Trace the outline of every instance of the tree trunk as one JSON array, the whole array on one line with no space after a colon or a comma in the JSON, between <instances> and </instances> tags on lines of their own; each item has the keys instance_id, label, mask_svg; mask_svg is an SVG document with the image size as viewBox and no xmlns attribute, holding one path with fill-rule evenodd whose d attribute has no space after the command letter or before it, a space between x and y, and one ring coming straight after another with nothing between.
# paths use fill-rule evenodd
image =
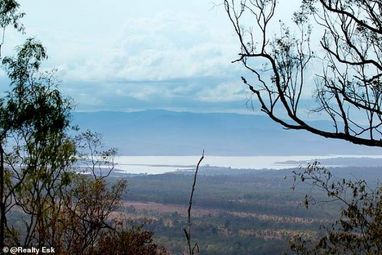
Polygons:
<instances>
[{"instance_id":1,"label":"tree trunk","mask_svg":"<svg viewBox=\"0 0 382 255\"><path fill-rule=\"evenodd\" d=\"M5 236L5 210L4 191L4 154L3 145L1 141L0 143L0 246L1 250L4 246Z\"/></svg>"}]
</instances>

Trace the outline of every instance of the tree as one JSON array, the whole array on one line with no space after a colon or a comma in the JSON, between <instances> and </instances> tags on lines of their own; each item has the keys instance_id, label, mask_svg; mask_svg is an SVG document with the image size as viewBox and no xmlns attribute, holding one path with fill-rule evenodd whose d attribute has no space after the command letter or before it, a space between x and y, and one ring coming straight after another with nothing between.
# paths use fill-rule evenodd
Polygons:
<instances>
[{"instance_id":1,"label":"tree","mask_svg":"<svg viewBox=\"0 0 382 255\"><path fill-rule=\"evenodd\" d=\"M344 140L356 144L378 147L382 147L382 111L381 107L382 99L382 46L380 42L382 38L382 1L350 0L302 0L300 9L295 11L289 26L279 20L280 33L269 35L275 26L273 22L277 14L278 1L274 0L224 0L224 6L239 41L241 50L238 59L233 62L241 62L251 76L241 78L256 98L261 110L273 120L287 129L304 130L323 137ZM327 227L324 236L315 240L307 240L299 237L291 242L291 250L297 254L380 254L382 250L382 205L381 186L375 190L368 188L366 181L336 180L329 171L315 163L309 166L302 172L295 172L295 180L310 183L324 191L331 200L340 201L342 205L339 218L331 227ZM316 106L307 110L325 116L333 124L331 129L314 126L306 119L307 113L301 97L308 91L315 97ZM313 45L312 36L322 35L318 45ZM305 205L310 206L311 200L306 196ZM313 70L314 78L308 76ZM247 21L255 21L248 25Z\"/></svg>"},{"instance_id":2,"label":"tree","mask_svg":"<svg viewBox=\"0 0 382 255\"><path fill-rule=\"evenodd\" d=\"M116 153L116 149L103 150L100 135L91 131L87 130L76 137L77 172L82 174L76 174L71 183L71 187L66 191L62 199L63 205L63 209L60 216L59 223L54 227L58 234L54 247L68 254L94 254L99 247L99 243L103 235L108 235L112 236L111 232L116 232L116 228L111 216L112 212L118 207L121 202L121 197L125 191L127 183L125 179L119 179L112 184L107 182L106 179L114 168L114 157Z\"/></svg>"},{"instance_id":3,"label":"tree","mask_svg":"<svg viewBox=\"0 0 382 255\"><path fill-rule=\"evenodd\" d=\"M71 127L70 114L72 109L71 100L63 96L59 89L53 72L42 72L40 68L42 61L48 57L42 44L32 38L19 47L15 56L2 58L2 64L10 81L10 89L0 101L0 186L1 208L0 238L2 249L5 245L27 247L53 247L58 254L101 254L112 252L116 254L166 254L165 250L153 242L152 233L141 228L129 228L122 224L123 220L113 218L113 212L121 202L121 197L126 187L126 180L118 180L111 184L107 178L114 168L113 158L116 154L116 149L100 150L101 140L98 135L88 131L74 137L73 132L80 131ZM3 37L0 47L3 45L5 28L10 25L23 32L23 27L18 21L25 14L19 12L19 4L12 0L0 0L0 26L3 30ZM78 171L78 165L81 169L90 161L90 177ZM16 220L8 220L10 216L16 216Z\"/></svg>"},{"instance_id":4,"label":"tree","mask_svg":"<svg viewBox=\"0 0 382 255\"><path fill-rule=\"evenodd\" d=\"M0 26L2 30L2 36L0 44L0 59L2 55L2 46L4 45L5 37L5 31L8 26L11 25L16 29L23 32L24 27L19 21L25 14L19 11L19 4L14 0L0 0ZM3 142L7 134L6 122L1 113L0 120L2 124L0 128L0 246L3 247L4 246L5 232L5 226L6 222L5 215L5 203L3 199L4 195L4 153Z\"/></svg>"},{"instance_id":5,"label":"tree","mask_svg":"<svg viewBox=\"0 0 382 255\"><path fill-rule=\"evenodd\" d=\"M25 31L24 30L24 27L22 23L20 23L20 19L26 14L22 12L19 11L20 7L19 3L14 0L1 0L0 3L0 27L2 31L2 35L0 43L0 58L1 56L1 51L5 41L5 32L7 27L11 25L13 28L21 32Z\"/></svg>"},{"instance_id":6,"label":"tree","mask_svg":"<svg viewBox=\"0 0 382 255\"><path fill-rule=\"evenodd\" d=\"M68 137L66 132L69 127L70 104L55 87L54 79L47 73L39 73L40 61L46 58L45 50L41 44L32 39L28 39L24 45L20 47L16 57L12 58L8 57L2 60L11 81L12 90L8 93L4 100L2 109L3 121L2 125L7 132L4 138L4 161L6 165L5 172L6 176L5 181L6 192L3 197L6 208L6 213L14 209L21 209L29 218L24 220L25 228L22 245L26 247L36 242L40 245L47 239L45 215L51 215L57 199L60 195L61 189L69 184L66 174L74 159L75 149L73 141ZM4 219L8 232L13 234L12 239L20 241L20 235L15 230L9 227L5 217Z\"/></svg>"},{"instance_id":7,"label":"tree","mask_svg":"<svg viewBox=\"0 0 382 255\"><path fill-rule=\"evenodd\" d=\"M106 179L114 168L115 149L102 150L102 143L99 135L87 130L76 137L70 135L70 115L71 107L70 100L62 96L56 85L56 81L52 73L39 71L41 61L47 58L45 48L33 39L29 39L19 48L15 57L4 58L3 63L11 82L11 89L2 101L2 126L7 132L3 139L5 175L4 181L5 189L3 200L5 207L4 225L6 230L5 243L10 246L35 247L52 246L60 254L99 254L106 250L112 250L119 254L132 254L124 248L134 249L144 254L165 254L165 250L152 242L152 233L141 229L129 229L119 225L124 220L114 220L112 214L121 202L121 197L126 188L126 181L122 179L110 184ZM6 215L18 214L18 218L22 220L23 226L7 221ZM119 242L124 245L114 247L109 246Z\"/></svg>"},{"instance_id":8,"label":"tree","mask_svg":"<svg viewBox=\"0 0 382 255\"><path fill-rule=\"evenodd\" d=\"M339 202L341 205L339 217L335 222L328 226L323 226L324 234L313 239L308 239L301 236L297 236L290 241L290 248L296 254L306 255L325 254L382 254L382 187L370 188L364 180L354 180L338 179L333 176L330 171L321 166L316 161L301 172L295 172L295 182L309 182L313 187L317 188L326 194L330 202ZM305 204L307 208L313 204L328 201L317 201L311 196L306 195L305 200Z\"/></svg>"},{"instance_id":9,"label":"tree","mask_svg":"<svg viewBox=\"0 0 382 255\"><path fill-rule=\"evenodd\" d=\"M381 60L382 48L380 42L382 35L382 5L381 1L353 0L302 0L301 8L294 13L292 20L293 26L289 27L280 21L280 33L273 36L269 35L277 7L277 0L224 0L225 9L239 40L241 51L236 62L241 62L249 72L254 75L254 79L242 77L243 81L255 96L261 108L270 118L288 129L305 130L327 138L340 139L362 145L382 147L381 127L382 123L381 114L382 93L381 78L382 64ZM329 130L314 126L305 118L306 114L302 101L302 94L315 88L313 94L316 100L316 106L310 110L321 114L331 121L333 128ZM311 36L313 30L315 34L322 33L318 48L312 47ZM247 15L255 17L253 27L246 26L246 21L254 19ZM306 74L313 69L315 73L314 80Z\"/></svg>"}]
</instances>

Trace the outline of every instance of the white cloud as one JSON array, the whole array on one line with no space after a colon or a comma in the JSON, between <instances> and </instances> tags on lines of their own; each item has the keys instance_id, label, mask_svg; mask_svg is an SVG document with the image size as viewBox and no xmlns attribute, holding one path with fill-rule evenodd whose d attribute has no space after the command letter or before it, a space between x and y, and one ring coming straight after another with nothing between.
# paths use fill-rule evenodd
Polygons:
<instances>
[{"instance_id":1,"label":"white cloud","mask_svg":"<svg viewBox=\"0 0 382 255\"><path fill-rule=\"evenodd\" d=\"M105 0L73 0L59 1L41 0L35 1L19 0L28 16L24 19L28 35L36 35L48 49L49 58L48 67L57 67L59 79L63 80L65 91L82 105L90 106L112 104L115 98L122 105L124 101L133 100L145 102L160 100L168 102L183 100L188 102L186 107L192 108L192 104L211 102L215 104L246 100L246 89L240 82L241 65L229 63L238 56L239 46L222 6L212 8L213 1L197 0L191 1L169 0L160 1L154 0L141 1Z\"/></svg>"},{"instance_id":2,"label":"white cloud","mask_svg":"<svg viewBox=\"0 0 382 255\"><path fill-rule=\"evenodd\" d=\"M234 57L237 49L234 39L226 29L214 27L206 21L201 21L193 16L186 17L178 14L162 13L154 17L128 21L120 36L111 43L105 47L93 48L93 54L88 53L84 56L79 54L80 58L59 67L63 78L74 80L162 80L210 76L220 76L238 67L229 63Z\"/></svg>"}]
</instances>

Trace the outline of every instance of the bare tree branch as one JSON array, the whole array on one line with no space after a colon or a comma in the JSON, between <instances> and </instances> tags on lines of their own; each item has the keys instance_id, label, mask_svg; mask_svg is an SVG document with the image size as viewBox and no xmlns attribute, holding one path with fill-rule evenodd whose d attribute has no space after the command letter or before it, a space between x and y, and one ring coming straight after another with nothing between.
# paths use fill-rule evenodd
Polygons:
<instances>
[{"instance_id":1,"label":"bare tree branch","mask_svg":"<svg viewBox=\"0 0 382 255\"><path fill-rule=\"evenodd\" d=\"M188 251L189 255L199 254L199 247L197 243L196 243L192 246L191 241L192 243L191 228L192 223L191 220L191 213L193 202L193 198L196 185L197 181L197 177L199 169L201 163L204 158L204 149L202 155L197 164L196 169L194 175L193 182L190 195L187 213L187 225L188 226L183 229L184 231L187 243Z\"/></svg>"}]
</instances>

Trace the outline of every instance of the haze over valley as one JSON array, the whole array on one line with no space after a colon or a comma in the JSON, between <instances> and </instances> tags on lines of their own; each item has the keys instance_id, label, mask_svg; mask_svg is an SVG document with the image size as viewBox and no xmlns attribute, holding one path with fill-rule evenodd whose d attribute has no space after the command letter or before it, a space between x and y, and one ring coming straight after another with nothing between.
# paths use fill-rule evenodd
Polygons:
<instances>
[{"instance_id":1,"label":"haze over valley","mask_svg":"<svg viewBox=\"0 0 382 255\"><path fill-rule=\"evenodd\" d=\"M311 156L346 155L379 155L379 149L354 145L344 141L327 139L312 135L305 131L286 130L265 116L252 114L179 112L159 110L147 110L149 111L125 112L77 112L73 114L74 123L79 125L83 129L89 128L102 134L105 144L118 149L118 154L122 156L179 156L200 155L203 149L206 151L207 155L222 156L273 156L277 155L292 156L300 155ZM329 122L315 120L314 125L328 129L332 128Z\"/></svg>"}]
</instances>

